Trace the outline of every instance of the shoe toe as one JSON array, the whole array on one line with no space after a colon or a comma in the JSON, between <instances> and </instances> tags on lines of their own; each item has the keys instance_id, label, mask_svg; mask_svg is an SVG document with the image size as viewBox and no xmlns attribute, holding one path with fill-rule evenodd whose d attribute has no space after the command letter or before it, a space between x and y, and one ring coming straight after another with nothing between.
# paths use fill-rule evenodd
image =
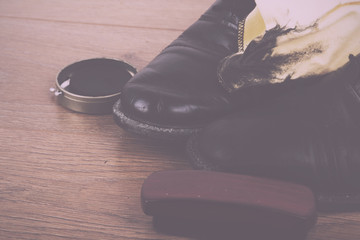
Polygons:
<instances>
[{"instance_id":1,"label":"shoe toe","mask_svg":"<svg viewBox=\"0 0 360 240\"><path fill-rule=\"evenodd\" d=\"M296 114L292 117L286 116L271 116L255 113L248 114L236 115L219 120L212 123L205 128L198 135L196 142L196 156L191 159L196 159L208 168L217 170L247 174L265 177L270 177L289 180L297 182L306 183L313 180L313 174L312 157L308 150L310 136L301 133L308 130L310 126L306 126L297 120Z\"/></svg>"},{"instance_id":2,"label":"shoe toe","mask_svg":"<svg viewBox=\"0 0 360 240\"><path fill-rule=\"evenodd\" d=\"M234 172L244 171L245 165L254 163L258 159L262 159L258 156L256 157L253 155L261 155L264 151L257 151L257 144L252 143L257 142L257 138L261 129L254 131L253 126L257 124L251 119L245 117L240 119L232 118L221 119L210 124L197 136L197 149L202 159L217 169Z\"/></svg>"},{"instance_id":3,"label":"shoe toe","mask_svg":"<svg viewBox=\"0 0 360 240\"><path fill-rule=\"evenodd\" d=\"M125 85L120 101L123 113L128 117L138 121L152 125L175 127L181 128L192 127L205 124L214 119L214 117L219 116L230 110L230 104L228 98L225 93L214 91L203 90L200 85L193 85L190 81L181 81L182 76L176 75L170 77L175 81L169 81L170 78L149 69L145 69L135 76L133 80Z\"/></svg>"}]
</instances>

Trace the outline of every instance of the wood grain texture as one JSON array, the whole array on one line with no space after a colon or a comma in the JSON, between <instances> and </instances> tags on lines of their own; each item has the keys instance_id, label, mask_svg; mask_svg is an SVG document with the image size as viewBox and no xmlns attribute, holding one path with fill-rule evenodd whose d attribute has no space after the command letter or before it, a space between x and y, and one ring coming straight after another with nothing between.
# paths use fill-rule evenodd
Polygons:
<instances>
[{"instance_id":1,"label":"wood grain texture","mask_svg":"<svg viewBox=\"0 0 360 240\"><path fill-rule=\"evenodd\" d=\"M141 69L164 47L172 41L210 6L213 0L170 0L73 0L14 0L10 1L0 0L0 207L0 239L187 239L159 234L152 229L151 218L143 214L140 205L140 188L145 178L153 171L181 169L190 169L181 145L174 146L167 143L156 142L128 134L115 125L111 116L93 116L71 112L57 105L48 90L53 86L57 73L65 66L76 61L90 58L103 57L122 59ZM307 240L351 240L360 239L360 213L321 214L317 225L310 234Z\"/></svg>"}]
</instances>

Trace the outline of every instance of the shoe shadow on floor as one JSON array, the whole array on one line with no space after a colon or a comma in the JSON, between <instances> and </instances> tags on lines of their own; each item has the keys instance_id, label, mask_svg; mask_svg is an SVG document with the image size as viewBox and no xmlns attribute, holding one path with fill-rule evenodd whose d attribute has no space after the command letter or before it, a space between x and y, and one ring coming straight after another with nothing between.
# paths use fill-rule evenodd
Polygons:
<instances>
[{"instance_id":1,"label":"shoe shadow on floor","mask_svg":"<svg viewBox=\"0 0 360 240\"><path fill-rule=\"evenodd\" d=\"M153 222L154 228L160 233L171 235L186 237L199 240L237 240L241 239L252 240L305 240L307 235L306 231L298 229L275 229L268 226L259 226L255 224L231 222L205 221L196 221L188 219L184 219L164 217L154 217Z\"/></svg>"}]
</instances>

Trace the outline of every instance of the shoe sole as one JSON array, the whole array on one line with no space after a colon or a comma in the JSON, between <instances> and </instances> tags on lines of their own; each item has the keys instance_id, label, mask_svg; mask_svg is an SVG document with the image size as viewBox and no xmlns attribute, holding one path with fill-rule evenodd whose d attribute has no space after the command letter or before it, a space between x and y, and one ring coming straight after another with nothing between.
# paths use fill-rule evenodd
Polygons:
<instances>
[{"instance_id":1,"label":"shoe sole","mask_svg":"<svg viewBox=\"0 0 360 240\"><path fill-rule=\"evenodd\" d=\"M186 153L189 159L190 159L190 163L193 168L197 170L217 171L223 171L220 167L215 164L210 163L204 160L198 150L198 145L197 134L195 134L189 138L186 145Z\"/></svg>"},{"instance_id":2,"label":"shoe sole","mask_svg":"<svg viewBox=\"0 0 360 240\"><path fill-rule=\"evenodd\" d=\"M323 193L319 192L315 194L317 201L317 210L324 212L341 212L360 211L360 193L337 194ZM190 161L191 166L195 169L200 170L215 171L219 171L226 172L225 170L216 164L210 163L203 158L198 150L198 140L197 133L188 139L186 146L186 153Z\"/></svg>"},{"instance_id":3,"label":"shoe sole","mask_svg":"<svg viewBox=\"0 0 360 240\"><path fill-rule=\"evenodd\" d=\"M139 121L132 118L125 114L121 107L121 100L118 100L113 107L113 116L115 121L120 127L129 132L139 135L156 139L173 140L178 140L185 139L194 134L200 131L202 129L199 127L189 128L169 127L165 127L153 125L149 123Z\"/></svg>"}]
</instances>

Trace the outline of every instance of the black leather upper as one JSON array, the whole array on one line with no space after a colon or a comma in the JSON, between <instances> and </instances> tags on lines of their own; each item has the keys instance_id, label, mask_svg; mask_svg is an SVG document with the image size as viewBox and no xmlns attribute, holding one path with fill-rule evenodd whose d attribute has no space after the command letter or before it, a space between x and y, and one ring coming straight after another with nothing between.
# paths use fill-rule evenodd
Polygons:
<instances>
[{"instance_id":1,"label":"black leather upper","mask_svg":"<svg viewBox=\"0 0 360 240\"><path fill-rule=\"evenodd\" d=\"M219 86L216 72L219 61L225 57L237 51L237 25L239 20L244 17L254 8L255 4L253 0L218 0L191 26L185 31L127 83L124 88L120 100L123 113L129 117L148 124L181 127L202 125L227 112L232 108L229 94Z\"/></svg>"}]
</instances>

